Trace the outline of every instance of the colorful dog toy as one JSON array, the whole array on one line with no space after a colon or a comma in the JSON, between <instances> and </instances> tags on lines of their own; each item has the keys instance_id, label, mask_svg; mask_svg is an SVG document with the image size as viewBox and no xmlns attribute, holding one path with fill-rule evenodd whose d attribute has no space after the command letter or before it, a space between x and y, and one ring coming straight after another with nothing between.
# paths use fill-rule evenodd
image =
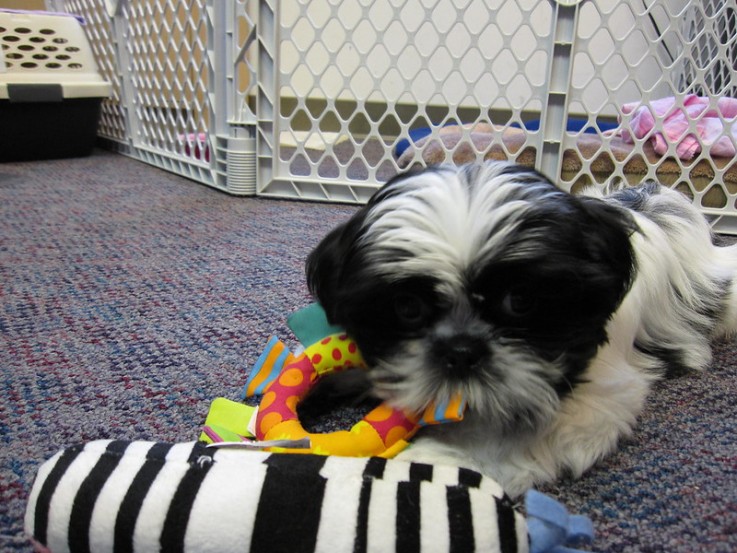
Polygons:
<instances>
[{"instance_id":1,"label":"colorful dog toy","mask_svg":"<svg viewBox=\"0 0 737 553\"><path fill-rule=\"evenodd\" d=\"M39 553L132 551L177 551L197 553L234 551L267 552L446 551L482 551L492 553L555 553L574 550L565 546L593 537L591 523L583 517L568 514L562 505L537 493L527 497L529 531L524 517L496 481L466 468L406 462L394 459L344 457L378 453L387 458L400 449L420 425L438 422L433 408L418 418L381 406L348 431L325 434L309 434L300 426L295 407L313 384L328 372L364 366L353 341L339 333L317 341L297 358L280 341L273 339L246 383L247 394L264 394L256 416L254 407L220 398L214 401L202 437L211 442L236 441L238 450L211 446L201 442L167 443L135 441L101 440L66 448L41 465L29 497L24 528ZM239 450L252 447L244 437L250 424L256 437L273 445L309 443L310 448L285 450L302 453L336 453L340 455L296 455ZM456 421L464 412L461 399L439 409ZM308 333L293 328L297 336L315 338L315 325L310 324Z\"/></svg>"},{"instance_id":2,"label":"colorful dog toy","mask_svg":"<svg viewBox=\"0 0 737 553\"><path fill-rule=\"evenodd\" d=\"M201 437L206 442L248 442L249 436L265 442L274 451L328 455L393 457L408 445L408 441L421 426L461 420L465 409L463 397L457 396L444 404L429 406L424 413L406 413L383 403L369 413L349 430L321 434L306 432L298 418L297 406L320 379L334 372L365 369L366 365L355 342L343 333L335 333L321 339L307 348L302 355L295 357L288 350L287 346L275 338L271 339L252 371L245 387L244 397L264 395L255 414L252 408L220 398L214 402ZM320 327L323 316L320 312L315 312L316 324ZM311 331L314 338L314 325Z\"/></svg>"},{"instance_id":3,"label":"colorful dog toy","mask_svg":"<svg viewBox=\"0 0 737 553\"><path fill-rule=\"evenodd\" d=\"M575 546L592 541L594 528L586 517L568 514L563 505L534 491L526 496L527 521L496 481L466 468L412 463L391 459L286 454L209 448L200 442L177 443L101 440L61 450L40 466L28 502L24 526L38 553L89 553L175 551L186 553L235 552L267 553L324 552L328 553L474 551L489 553L576 553Z\"/></svg>"},{"instance_id":4,"label":"colorful dog toy","mask_svg":"<svg viewBox=\"0 0 737 553\"><path fill-rule=\"evenodd\" d=\"M25 523L26 534L33 539L36 553L91 553L173 551L184 553L248 552L255 553L311 553L479 551L486 553L528 553L529 549L525 518L495 481L467 469L409 463L393 459L298 455L212 448L200 443L129 442L106 440L65 448L41 465L29 498Z\"/></svg>"}]
</instances>

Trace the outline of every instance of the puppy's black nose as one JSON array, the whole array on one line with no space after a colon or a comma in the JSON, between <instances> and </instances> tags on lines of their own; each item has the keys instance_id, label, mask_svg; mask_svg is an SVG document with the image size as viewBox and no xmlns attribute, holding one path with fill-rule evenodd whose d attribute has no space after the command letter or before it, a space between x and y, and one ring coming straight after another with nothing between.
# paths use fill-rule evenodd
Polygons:
<instances>
[{"instance_id":1,"label":"puppy's black nose","mask_svg":"<svg viewBox=\"0 0 737 553\"><path fill-rule=\"evenodd\" d=\"M457 336L439 339L434 345L433 352L437 361L446 373L448 377L462 379L471 375L481 361L485 360L491 352L483 339L465 335Z\"/></svg>"}]
</instances>

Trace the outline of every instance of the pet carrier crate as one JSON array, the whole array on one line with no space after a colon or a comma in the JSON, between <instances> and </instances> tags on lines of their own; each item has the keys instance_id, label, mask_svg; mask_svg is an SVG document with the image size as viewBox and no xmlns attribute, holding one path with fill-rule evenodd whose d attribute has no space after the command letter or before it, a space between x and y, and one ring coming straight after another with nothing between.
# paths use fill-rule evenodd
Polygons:
<instances>
[{"instance_id":1,"label":"pet carrier crate","mask_svg":"<svg viewBox=\"0 0 737 553\"><path fill-rule=\"evenodd\" d=\"M256 0L68 0L56 2L69 11L83 14L101 71L113 84L113 97L104 104L100 134L116 150L235 194L361 203L366 201L383 182L408 166L489 158L509 159L541 169L567 190L656 179L685 193L709 216L717 230L737 233L737 164L733 153L737 139L733 99L737 94L737 16L730 0Z\"/></svg>"},{"instance_id":2,"label":"pet carrier crate","mask_svg":"<svg viewBox=\"0 0 737 553\"><path fill-rule=\"evenodd\" d=\"M0 161L38 159L88 155L95 143L101 101L111 93L111 86L98 73L95 60L80 21L72 16L0 10L0 119L2 126L0 137Z\"/></svg>"}]
</instances>

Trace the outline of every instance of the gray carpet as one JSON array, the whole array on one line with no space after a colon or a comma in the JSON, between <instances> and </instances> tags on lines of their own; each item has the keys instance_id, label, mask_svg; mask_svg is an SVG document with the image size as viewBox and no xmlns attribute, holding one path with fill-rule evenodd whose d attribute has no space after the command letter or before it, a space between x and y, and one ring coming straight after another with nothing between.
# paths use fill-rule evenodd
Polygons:
<instances>
[{"instance_id":1,"label":"gray carpet","mask_svg":"<svg viewBox=\"0 0 737 553\"><path fill-rule=\"evenodd\" d=\"M283 317L308 302L302 267L306 254L331 227L350 216L355 207L232 197L110 152L97 151L91 158L0 165L0 369L2 376L0 414L0 551L31 551L21 529L25 503L38 463L62 447L99 438L183 441L196 438L211 400L219 395L237 399L248 369L272 332L290 338ZM593 518L597 534L594 551L737 552L737 400L737 343L717 343L713 367L705 374L692 375L660 384L633 437L623 442L619 451L576 482L565 481L547 490L573 510Z\"/></svg>"}]
</instances>

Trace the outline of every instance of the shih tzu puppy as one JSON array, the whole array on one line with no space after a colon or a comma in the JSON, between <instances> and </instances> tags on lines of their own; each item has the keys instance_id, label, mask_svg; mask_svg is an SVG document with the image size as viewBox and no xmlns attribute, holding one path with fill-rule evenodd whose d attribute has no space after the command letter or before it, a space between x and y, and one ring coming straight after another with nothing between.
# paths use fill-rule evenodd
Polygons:
<instances>
[{"instance_id":1,"label":"shih tzu puppy","mask_svg":"<svg viewBox=\"0 0 737 553\"><path fill-rule=\"evenodd\" d=\"M737 329L737 299L734 294L737 248L713 246L709 225L693 205L678 192L652 184L622 189L607 196L593 190L578 196L562 191L539 172L510 163L488 162L457 167L441 166L398 176L377 192L365 207L323 239L307 260L308 286L333 323L343 326L357 341L370 367L365 373L372 394L398 408L418 413L431 403L446 400L460 391L469 404L463 421L424 428L400 458L470 467L497 479L511 496L566 474L578 476L614 449L619 438L630 432L654 381L662 377L708 367L711 359L710 340Z\"/></svg>"}]
</instances>

